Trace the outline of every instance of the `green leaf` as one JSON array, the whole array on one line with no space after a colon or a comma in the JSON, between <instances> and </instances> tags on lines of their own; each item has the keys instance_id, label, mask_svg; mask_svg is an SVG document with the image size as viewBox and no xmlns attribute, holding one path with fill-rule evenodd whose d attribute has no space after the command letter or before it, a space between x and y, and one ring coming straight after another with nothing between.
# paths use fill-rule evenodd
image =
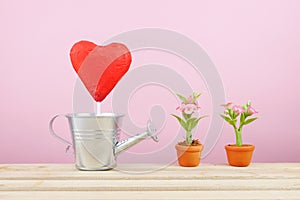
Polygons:
<instances>
[{"instance_id":1,"label":"green leaf","mask_svg":"<svg viewBox=\"0 0 300 200\"><path fill-rule=\"evenodd\" d=\"M233 120L228 117L224 115L220 115L222 118L230 124L234 126L235 126L236 122L236 120Z\"/></svg>"},{"instance_id":2,"label":"green leaf","mask_svg":"<svg viewBox=\"0 0 300 200\"><path fill-rule=\"evenodd\" d=\"M190 131L194 128L192 127L194 124L194 122L198 119L196 118L191 118L186 121L187 126L187 130Z\"/></svg>"},{"instance_id":3,"label":"green leaf","mask_svg":"<svg viewBox=\"0 0 300 200\"><path fill-rule=\"evenodd\" d=\"M188 127L187 124L183 119L176 115L172 114L171 115L175 117L183 128L187 131L188 131Z\"/></svg>"},{"instance_id":4,"label":"green leaf","mask_svg":"<svg viewBox=\"0 0 300 200\"><path fill-rule=\"evenodd\" d=\"M179 94L176 94L180 99L182 101L186 104L188 104L188 100L183 96Z\"/></svg>"},{"instance_id":5,"label":"green leaf","mask_svg":"<svg viewBox=\"0 0 300 200\"><path fill-rule=\"evenodd\" d=\"M192 114L187 114L183 112L182 114L185 120L186 120L190 119Z\"/></svg>"},{"instance_id":6,"label":"green leaf","mask_svg":"<svg viewBox=\"0 0 300 200\"><path fill-rule=\"evenodd\" d=\"M209 116L207 115L197 118L190 118L194 120L189 121L191 122L187 121L188 124L189 122L188 126L188 127L190 131L195 128L199 121L204 118Z\"/></svg>"},{"instance_id":7,"label":"green leaf","mask_svg":"<svg viewBox=\"0 0 300 200\"><path fill-rule=\"evenodd\" d=\"M228 109L228 113L231 118L233 119L234 117L234 113L232 109Z\"/></svg>"},{"instance_id":8,"label":"green leaf","mask_svg":"<svg viewBox=\"0 0 300 200\"><path fill-rule=\"evenodd\" d=\"M256 120L258 118L256 117L254 118L252 118L247 120L242 124L245 125L246 125Z\"/></svg>"},{"instance_id":9,"label":"green leaf","mask_svg":"<svg viewBox=\"0 0 300 200\"><path fill-rule=\"evenodd\" d=\"M220 115L224 120L228 122L232 121L230 118L224 115Z\"/></svg>"},{"instance_id":10,"label":"green leaf","mask_svg":"<svg viewBox=\"0 0 300 200\"><path fill-rule=\"evenodd\" d=\"M193 92L193 102L194 104L196 100L200 97L201 93L195 92Z\"/></svg>"},{"instance_id":11,"label":"green leaf","mask_svg":"<svg viewBox=\"0 0 300 200\"><path fill-rule=\"evenodd\" d=\"M191 127L191 130L195 128L200 120L202 118L199 118L197 119L192 123L190 129Z\"/></svg>"},{"instance_id":12,"label":"green leaf","mask_svg":"<svg viewBox=\"0 0 300 200\"><path fill-rule=\"evenodd\" d=\"M200 120L206 117L208 117L208 115L204 115L204 116L197 118L191 118L191 119L187 121L188 127L189 129L188 130L192 131L197 125Z\"/></svg>"},{"instance_id":13,"label":"green leaf","mask_svg":"<svg viewBox=\"0 0 300 200\"><path fill-rule=\"evenodd\" d=\"M242 124L245 120L245 113L242 113L240 117L240 124Z\"/></svg>"}]
</instances>

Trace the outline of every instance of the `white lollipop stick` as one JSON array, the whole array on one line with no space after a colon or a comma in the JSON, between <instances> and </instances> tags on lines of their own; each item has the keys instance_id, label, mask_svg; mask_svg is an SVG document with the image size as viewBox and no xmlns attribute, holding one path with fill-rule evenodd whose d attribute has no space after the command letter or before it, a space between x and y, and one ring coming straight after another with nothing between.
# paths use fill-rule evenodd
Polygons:
<instances>
[{"instance_id":1,"label":"white lollipop stick","mask_svg":"<svg viewBox=\"0 0 300 200\"><path fill-rule=\"evenodd\" d=\"M96 102L97 108L97 113L95 114L100 115L101 113L101 106L100 102Z\"/></svg>"}]
</instances>

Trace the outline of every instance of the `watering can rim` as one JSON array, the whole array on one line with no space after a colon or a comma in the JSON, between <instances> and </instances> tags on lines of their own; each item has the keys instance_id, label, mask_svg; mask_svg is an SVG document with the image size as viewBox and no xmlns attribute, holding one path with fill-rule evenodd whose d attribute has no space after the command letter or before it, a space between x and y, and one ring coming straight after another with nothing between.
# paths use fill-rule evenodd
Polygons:
<instances>
[{"instance_id":1,"label":"watering can rim","mask_svg":"<svg viewBox=\"0 0 300 200\"><path fill-rule=\"evenodd\" d=\"M81 112L77 113L71 113L64 115L69 118L73 117L80 118L91 118L89 117L102 118L108 117L115 118L119 118L124 116L124 114L112 113L99 113L101 114L93 113L84 112Z\"/></svg>"}]
</instances>

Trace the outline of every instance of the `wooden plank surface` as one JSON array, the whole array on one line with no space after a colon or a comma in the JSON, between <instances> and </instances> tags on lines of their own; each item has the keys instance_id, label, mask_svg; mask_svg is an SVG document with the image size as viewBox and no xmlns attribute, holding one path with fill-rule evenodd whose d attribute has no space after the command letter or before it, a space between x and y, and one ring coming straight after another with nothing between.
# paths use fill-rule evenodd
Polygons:
<instances>
[{"instance_id":1,"label":"wooden plank surface","mask_svg":"<svg viewBox=\"0 0 300 200\"><path fill-rule=\"evenodd\" d=\"M136 199L143 200L150 200L154 199L163 200L200 200L204 199L213 200L239 200L244 199L251 200L255 199L260 200L279 199L288 200L299 200L300 192L297 190L279 191L275 190L265 191L242 191L237 191L175 191L171 192L167 191L142 191L144 192L136 191L131 192L125 191L111 192L83 191L77 192L73 191L57 192L42 191L14 192L0 192L0 199L17 200L30 200L34 199L45 200L81 200L85 199L94 200L98 199L113 200L117 199L128 200L132 200Z\"/></svg>"},{"instance_id":2,"label":"wooden plank surface","mask_svg":"<svg viewBox=\"0 0 300 200\"><path fill-rule=\"evenodd\" d=\"M300 163L271 163L260 164L256 163L244 168L231 167L227 165L200 164L200 166L193 168L185 168L174 165L168 166L145 164L137 164L119 165L115 170L105 171L78 171L73 165L67 164L60 165L56 164L28 164L20 165L16 164L4 165L0 165L0 199L300 199Z\"/></svg>"}]
</instances>

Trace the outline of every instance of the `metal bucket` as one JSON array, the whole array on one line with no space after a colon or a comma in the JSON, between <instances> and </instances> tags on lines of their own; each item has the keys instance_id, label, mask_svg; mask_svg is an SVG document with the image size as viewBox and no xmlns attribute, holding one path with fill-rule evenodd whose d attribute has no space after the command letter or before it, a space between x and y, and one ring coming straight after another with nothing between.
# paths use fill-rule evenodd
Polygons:
<instances>
[{"instance_id":1,"label":"metal bucket","mask_svg":"<svg viewBox=\"0 0 300 200\"><path fill-rule=\"evenodd\" d=\"M117 139L119 127L119 119L122 115L111 113L103 113L99 115L92 113L73 113L75 114L62 115L58 115L52 118L49 125L49 129L52 134L60 140L65 143L69 145L73 146L75 154L76 163L76 167L81 170L106 170L114 168L116 165L115 150L115 146L117 142ZM60 116L64 116L68 119L72 135L73 144L67 141L56 134L53 129L53 123L55 119Z\"/></svg>"}]
</instances>

